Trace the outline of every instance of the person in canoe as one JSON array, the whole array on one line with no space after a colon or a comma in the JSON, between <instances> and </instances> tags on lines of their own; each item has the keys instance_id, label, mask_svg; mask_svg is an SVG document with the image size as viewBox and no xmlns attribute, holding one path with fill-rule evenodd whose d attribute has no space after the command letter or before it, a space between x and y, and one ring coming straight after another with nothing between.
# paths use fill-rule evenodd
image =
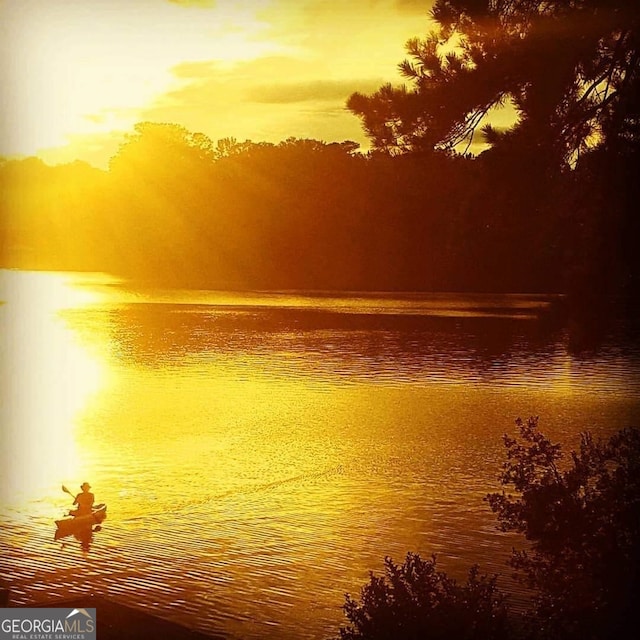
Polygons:
<instances>
[{"instance_id":1,"label":"person in canoe","mask_svg":"<svg viewBox=\"0 0 640 640\"><path fill-rule=\"evenodd\" d=\"M77 509L70 511L70 515L77 516L81 516L91 514L95 499L94 494L90 492L91 487L88 482L84 482L81 486L82 492L76 495L73 505L77 505Z\"/></svg>"}]
</instances>

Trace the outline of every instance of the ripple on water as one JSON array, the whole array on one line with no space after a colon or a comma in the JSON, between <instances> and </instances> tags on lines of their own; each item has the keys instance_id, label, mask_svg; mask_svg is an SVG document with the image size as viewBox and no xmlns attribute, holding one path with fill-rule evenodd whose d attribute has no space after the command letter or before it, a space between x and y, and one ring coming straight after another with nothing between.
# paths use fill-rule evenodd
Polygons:
<instances>
[{"instance_id":1,"label":"ripple on water","mask_svg":"<svg viewBox=\"0 0 640 640\"><path fill-rule=\"evenodd\" d=\"M57 319L104 367L103 386L76 417L71 429L79 465L74 475L88 476L109 509L109 517L84 548L74 537L54 542L52 521L60 506L54 499L7 514L0 532L0 573L10 576L14 601L20 605L92 591L207 631L223 631L235 639L294 638L317 640L337 634L345 591L356 595L371 570L381 573L385 554L400 563L408 551L437 555L440 566L462 579L473 562L489 573L510 574L504 563L518 538L500 533L482 496L496 487L502 455L501 434L512 428L514 418L538 413L554 438L574 444L577 433L587 425L604 434L639 416L639 354L605 342L594 353L571 353L564 330L541 322L548 302L534 297L418 297L345 300L256 294L239 302L210 293L153 293L141 304L126 300L63 312ZM513 599L524 603L527 594L517 588ZM50 491L60 491L57 478Z\"/></svg>"}]
</instances>

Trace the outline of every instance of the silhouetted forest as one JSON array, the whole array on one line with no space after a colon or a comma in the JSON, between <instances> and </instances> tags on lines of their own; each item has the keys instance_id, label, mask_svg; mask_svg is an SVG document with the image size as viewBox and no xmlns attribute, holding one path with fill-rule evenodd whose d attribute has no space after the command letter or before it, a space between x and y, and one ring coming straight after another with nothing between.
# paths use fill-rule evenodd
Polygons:
<instances>
[{"instance_id":1,"label":"silhouetted forest","mask_svg":"<svg viewBox=\"0 0 640 640\"><path fill-rule=\"evenodd\" d=\"M634 252L638 232L636 167L640 150L640 95L637 12L628 0L571 3L524 0L515 3L457 0L439 0L431 11L438 29L407 44L410 59L399 66L412 87L383 87L370 97L354 93L347 105L361 119L374 148L363 155L352 142L333 143L291 138L278 144L212 140L174 124L139 123L111 160L108 172L80 162L51 168L35 158L0 163L2 202L2 266L42 269L99 270L143 282L225 289L386 290L551 292L568 291L588 297L593 293L638 293L640 280ZM510 104L516 115L516 125L506 130L481 125L483 116L499 105ZM465 152L475 136L488 144L488 149L474 158Z\"/></svg>"},{"instance_id":2,"label":"silhouetted forest","mask_svg":"<svg viewBox=\"0 0 640 640\"><path fill-rule=\"evenodd\" d=\"M276 145L222 141L216 146L176 125L142 123L111 162L110 171L102 171L80 162L51 168L35 158L7 161L0 166L3 217L1 265L20 268L106 271L132 279L173 285L235 289L562 291L577 285L608 289L629 288L638 282L632 253L638 225L633 209L637 189L631 162L624 158L613 164L607 154L592 154L573 171L549 177L533 158L495 148L475 158L434 151L393 156L381 153L357 154L353 143L329 144L311 140L288 140Z\"/></svg>"}]
</instances>

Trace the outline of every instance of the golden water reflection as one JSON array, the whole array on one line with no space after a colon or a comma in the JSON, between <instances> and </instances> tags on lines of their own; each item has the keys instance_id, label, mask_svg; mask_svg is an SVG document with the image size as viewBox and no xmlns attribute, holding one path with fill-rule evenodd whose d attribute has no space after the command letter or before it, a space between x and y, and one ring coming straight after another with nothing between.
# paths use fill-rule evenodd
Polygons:
<instances>
[{"instance_id":1,"label":"golden water reflection","mask_svg":"<svg viewBox=\"0 0 640 640\"><path fill-rule=\"evenodd\" d=\"M564 327L548 317L549 300L534 296L335 296L135 290L98 281L83 286L59 274L11 274L22 286L11 285L0 310L3 326L3 375L4 403L12 428L11 497L15 502L7 528L0 533L0 572L11 576L15 602L26 604L92 590L209 632L222 631L233 639L325 638L336 634L344 591L357 592L371 569L380 571L385 554L400 562L409 549L427 556L438 552L440 565L460 578L474 561L485 571L502 573L513 540L498 531L482 497L495 488L502 455L501 437L518 415L542 414L544 431L568 443L587 425L606 433L640 416L637 380L640 358L613 345L593 356L577 357L567 351ZM109 504L109 517L87 552L78 540L52 541L52 521L69 498L60 493L59 482L78 483L88 479L99 501ZM24 470L37 467L37 483Z\"/></svg>"},{"instance_id":2,"label":"golden water reflection","mask_svg":"<svg viewBox=\"0 0 640 640\"><path fill-rule=\"evenodd\" d=\"M38 497L51 495L53 486L79 478L83 468L74 433L78 418L91 396L101 387L103 370L100 363L79 344L75 335L58 315L64 309L75 309L98 303L101 298L98 294L72 285L70 276L62 274L4 271L0 272L0 300L1 370L0 385L2 420L3 477L1 499L2 507L18 507Z\"/></svg>"}]
</instances>

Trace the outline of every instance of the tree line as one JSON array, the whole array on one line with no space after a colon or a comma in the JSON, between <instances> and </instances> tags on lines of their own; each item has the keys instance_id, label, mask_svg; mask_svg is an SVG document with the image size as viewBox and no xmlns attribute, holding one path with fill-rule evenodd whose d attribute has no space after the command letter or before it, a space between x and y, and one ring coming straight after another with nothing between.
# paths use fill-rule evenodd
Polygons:
<instances>
[{"instance_id":1,"label":"tree line","mask_svg":"<svg viewBox=\"0 0 640 640\"><path fill-rule=\"evenodd\" d=\"M573 172L549 178L537 157L495 149L474 157L434 150L392 155L383 152L357 153L355 144L293 139L274 144L222 140L216 143L174 124L140 123L112 159L106 172L81 162L51 167L34 158L4 161L0 166L2 210L2 266L39 269L104 271L142 282L228 289L546 291L563 291L582 282L601 282L602 287L624 285L634 261L623 252L629 240L630 208L612 198L615 183L620 183L619 197L629 196L626 180L631 168L592 156ZM592 186L590 194L582 192L584 183Z\"/></svg>"}]
</instances>

